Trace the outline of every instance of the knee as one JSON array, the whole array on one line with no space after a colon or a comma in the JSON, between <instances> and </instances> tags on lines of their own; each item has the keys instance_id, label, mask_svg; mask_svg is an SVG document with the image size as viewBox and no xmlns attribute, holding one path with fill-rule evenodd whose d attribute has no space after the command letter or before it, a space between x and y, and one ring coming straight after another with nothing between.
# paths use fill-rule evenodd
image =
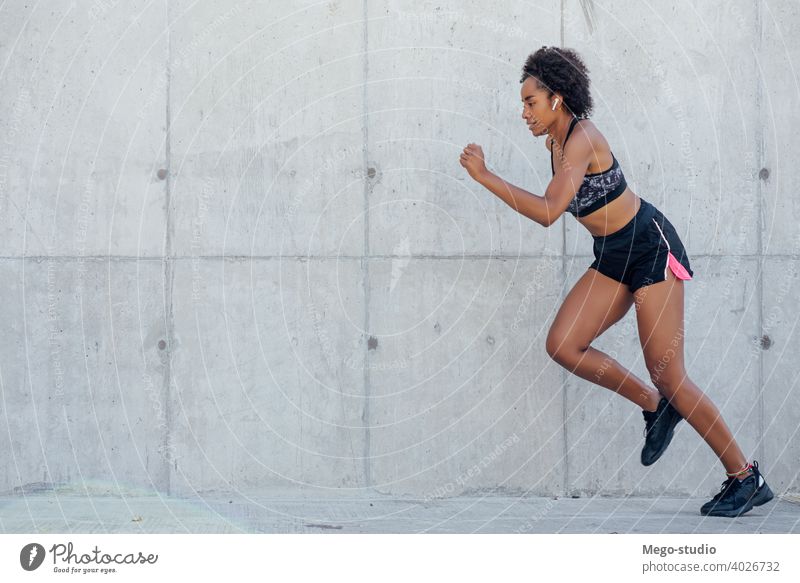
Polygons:
<instances>
[{"instance_id":1,"label":"knee","mask_svg":"<svg viewBox=\"0 0 800 583\"><path fill-rule=\"evenodd\" d=\"M555 361L563 366L569 366L577 362L582 354L587 348L577 344L566 335L555 330L551 329L547 337L545 346L547 354Z\"/></svg>"},{"instance_id":2,"label":"knee","mask_svg":"<svg viewBox=\"0 0 800 583\"><path fill-rule=\"evenodd\" d=\"M563 352L563 348L565 344L565 338L555 330L551 328L548 333L546 340L545 347L547 354L554 360L558 361L559 355Z\"/></svg>"}]
</instances>

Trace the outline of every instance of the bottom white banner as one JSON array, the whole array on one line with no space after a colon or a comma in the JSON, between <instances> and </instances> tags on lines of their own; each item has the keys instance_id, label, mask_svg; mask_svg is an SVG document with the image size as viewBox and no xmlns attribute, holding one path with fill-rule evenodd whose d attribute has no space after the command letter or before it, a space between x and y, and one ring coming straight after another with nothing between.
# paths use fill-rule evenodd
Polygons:
<instances>
[{"instance_id":1,"label":"bottom white banner","mask_svg":"<svg viewBox=\"0 0 800 583\"><path fill-rule=\"evenodd\" d=\"M752 580L782 582L800 582L798 562L799 535L686 535L608 534L564 535L474 534L454 535L434 534L412 535L307 534L299 535L193 535L16 534L0 536L0 582L35 581L185 581L187 577L224 578L234 581L323 581L327 582L418 581L538 581L548 577L613 577L615 582L654 580L717 581Z\"/></svg>"}]
</instances>

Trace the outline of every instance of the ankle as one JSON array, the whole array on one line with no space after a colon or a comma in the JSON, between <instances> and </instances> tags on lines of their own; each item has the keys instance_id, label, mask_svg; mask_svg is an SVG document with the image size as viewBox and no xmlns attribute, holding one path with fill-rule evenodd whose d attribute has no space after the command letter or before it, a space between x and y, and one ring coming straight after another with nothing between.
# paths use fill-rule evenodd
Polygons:
<instances>
[{"instance_id":1,"label":"ankle","mask_svg":"<svg viewBox=\"0 0 800 583\"><path fill-rule=\"evenodd\" d=\"M658 410L658 406L660 402L662 397L658 392L655 397L648 403L646 407L642 408L646 411L651 412L655 412Z\"/></svg>"},{"instance_id":2,"label":"ankle","mask_svg":"<svg viewBox=\"0 0 800 583\"><path fill-rule=\"evenodd\" d=\"M729 478L736 477L741 481L752 475L753 475L753 465L747 462L744 467L737 471L731 472L726 472L726 474Z\"/></svg>"}]
</instances>

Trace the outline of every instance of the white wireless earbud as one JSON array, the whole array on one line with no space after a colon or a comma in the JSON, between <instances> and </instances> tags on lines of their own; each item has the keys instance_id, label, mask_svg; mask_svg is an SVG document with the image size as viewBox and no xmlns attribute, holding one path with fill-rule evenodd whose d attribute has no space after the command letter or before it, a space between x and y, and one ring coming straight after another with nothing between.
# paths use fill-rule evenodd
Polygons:
<instances>
[{"instance_id":1,"label":"white wireless earbud","mask_svg":"<svg viewBox=\"0 0 800 583\"><path fill-rule=\"evenodd\" d=\"M558 104L559 99L556 99L552 107L552 109L554 112Z\"/></svg>"}]
</instances>

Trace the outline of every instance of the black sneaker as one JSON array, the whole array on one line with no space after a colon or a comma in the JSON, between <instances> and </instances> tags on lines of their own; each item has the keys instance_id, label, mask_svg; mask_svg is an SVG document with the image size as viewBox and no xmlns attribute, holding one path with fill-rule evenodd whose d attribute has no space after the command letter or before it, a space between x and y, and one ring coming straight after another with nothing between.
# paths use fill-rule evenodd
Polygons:
<instances>
[{"instance_id":1,"label":"black sneaker","mask_svg":"<svg viewBox=\"0 0 800 583\"><path fill-rule=\"evenodd\" d=\"M646 424L644 435L646 441L641 453L641 463L645 466L649 466L659 459L670 443L673 436L675 427L683 418L665 397L661 397L656 412L642 411Z\"/></svg>"},{"instance_id":2,"label":"black sneaker","mask_svg":"<svg viewBox=\"0 0 800 583\"><path fill-rule=\"evenodd\" d=\"M740 480L734 476L730 477L723 483L720 492L700 508L701 515L729 517L737 517L749 511L755 506L763 505L773 499L774 495L758 469L758 461L753 461L752 469L753 473L744 480Z\"/></svg>"}]
</instances>

